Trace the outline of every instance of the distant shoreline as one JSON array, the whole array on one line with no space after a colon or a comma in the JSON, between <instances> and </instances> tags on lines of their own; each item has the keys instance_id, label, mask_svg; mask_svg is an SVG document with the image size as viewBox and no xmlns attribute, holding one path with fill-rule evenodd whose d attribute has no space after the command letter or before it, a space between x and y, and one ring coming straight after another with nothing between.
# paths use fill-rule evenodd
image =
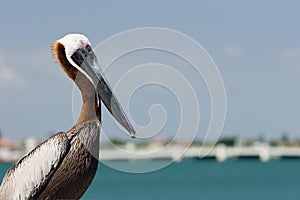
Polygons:
<instances>
[{"instance_id":1,"label":"distant shoreline","mask_svg":"<svg viewBox=\"0 0 300 200\"><path fill-rule=\"evenodd\" d=\"M184 158L211 159L221 162L231 158L244 159L257 159L263 162L268 161L272 159L300 159L300 147L275 147L265 144L254 146L244 147L246 146L237 146L229 147L222 144L213 147L211 146L192 146L190 147L182 145L174 144L173 145L163 146L157 146L138 148L129 145L122 147L116 148L100 148L100 160L128 160L153 159L170 159L174 161L179 161ZM17 161L25 155L25 151L11 151L6 149L6 150L1 152L0 163L13 163Z\"/></svg>"}]
</instances>

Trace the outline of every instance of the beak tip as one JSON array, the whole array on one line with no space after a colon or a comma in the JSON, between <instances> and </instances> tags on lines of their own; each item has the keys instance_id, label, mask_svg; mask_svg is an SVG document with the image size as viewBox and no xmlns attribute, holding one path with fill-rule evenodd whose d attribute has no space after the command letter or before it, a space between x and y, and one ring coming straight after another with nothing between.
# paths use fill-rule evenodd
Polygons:
<instances>
[{"instance_id":1,"label":"beak tip","mask_svg":"<svg viewBox=\"0 0 300 200\"><path fill-rule=\"evenodd\" d=\"M136 133L134 132L130 132L130 135L132 139L135 139L136 137Z\"/></svg>"}]
</instances>

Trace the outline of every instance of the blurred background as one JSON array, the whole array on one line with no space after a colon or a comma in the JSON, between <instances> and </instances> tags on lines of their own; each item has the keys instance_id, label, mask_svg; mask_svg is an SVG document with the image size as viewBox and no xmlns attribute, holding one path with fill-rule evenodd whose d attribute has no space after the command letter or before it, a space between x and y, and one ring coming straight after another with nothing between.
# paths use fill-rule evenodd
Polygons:
<instances>
[{"instance_id":1,"label":"blurred background","mask_svg":"<svg viewBox=\"0 0 300 200\"><path fill-rule=\"evenodd\" d=\"M187 198L196 199L298 199L300 195L297 191L300 185L300 149L300 123L298 122L300 110L300 95L297 91L300 84L300 28L298 24L300 3L296 1L192 1L184 2L176 1L110 1L88 2L59 1L43 2L36 1L28 2L0 2L0 160L1 178L14 161L56 132L69 130L76 119L76 110L73 105L75 87L55 61L50 48L52 43L68 33L77 32L85 34L95 47L111 36L130 29L145 27L159 27L171 29L181 32L192 38L204 47L216 64L223 79L227 97L227 110L225 123L216 147L204 158L198 153L201 146L210 147L211 143L202 144L209 123L211 110L210 97L205 84L200 77L193 77L193 71L186 70L189 66L171 55L161 56L161 52L144 51L122 58L114 64L115 69L123 69L118 73L114 70L105 73L113 86L121 75L122 71L133 68L141 57L148 62L163 62L185 74L195 88L201 112L201 120L194 140L183 138L172 142L174 135L180 122L180 109L175 96L164 88L156 86L147 86L137 91L130 101L130 112L132 119L139 125L149 125L148 109L154 104L162 104L167 111L167 121L161 132L155 136L142 140L132 141L118 129L110 115L103 108L103 126L108 138L103 138L103 161L92 185L85 195L83 199L116 199L123 198L164 199L168 198L177 199ZM123 160L121 155L114 156L113 145L132 151L143 151L148 149L163 148L168 143L173 143L158 160L154 158ZM151 173L135 174L121 172L116 170L126 171L133 166L137 168L147 166L169 166ZM184 149L179 156L171 154L179 148Z\"/></svg>"}]
</instances>

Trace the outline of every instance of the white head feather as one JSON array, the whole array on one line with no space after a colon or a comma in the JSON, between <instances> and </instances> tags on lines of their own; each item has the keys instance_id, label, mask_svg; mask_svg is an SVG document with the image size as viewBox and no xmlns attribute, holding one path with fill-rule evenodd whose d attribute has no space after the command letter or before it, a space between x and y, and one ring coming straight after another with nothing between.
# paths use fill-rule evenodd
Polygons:
<instances>
[{"instance_id":1,"label":"white head feather","mask_svg":"<svg viewBox=\"0 0 300 200\"><path fill-rule=\"evenodd\" d=\"M71 57L76 50L80 48L83 48L86 44L91 45L87 37L81 34L69 34L67 35L66 35L62 38L57 41L63 45L64 45L67 58Z\"/></svg>"}]
</instances>

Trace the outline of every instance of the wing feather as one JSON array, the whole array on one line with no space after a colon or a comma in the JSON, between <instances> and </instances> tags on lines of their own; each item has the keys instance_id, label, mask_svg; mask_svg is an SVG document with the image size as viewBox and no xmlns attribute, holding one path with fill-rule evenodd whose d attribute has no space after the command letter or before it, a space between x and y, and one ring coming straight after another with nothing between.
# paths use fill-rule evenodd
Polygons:
<instances>
[{"instance_id":1,"label":"wing feather","mask_svg":"<svg viewBox=\"0 0 300 200\"><path fill-rule=\"evenodd\" d=\"M38 146L15 164L6 174L2 182L0 189L0 199L29 199L37 194L45 186L64 158L68 152L70 148L70 140L64 132L60 132L50 138Z\"/></svg>"}]
</instances>

